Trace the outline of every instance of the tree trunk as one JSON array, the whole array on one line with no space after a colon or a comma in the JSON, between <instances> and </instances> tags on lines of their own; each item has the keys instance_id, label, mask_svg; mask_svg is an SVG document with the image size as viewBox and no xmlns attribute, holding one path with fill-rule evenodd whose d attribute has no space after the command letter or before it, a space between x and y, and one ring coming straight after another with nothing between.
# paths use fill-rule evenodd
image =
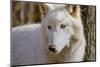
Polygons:
<instances>
[{"instance_id":1,"label":"tree trunk","mask_svg":"<svg viewBox=\"0 0 100 67\"><path fill-rule=\"evenodd\" d=\"M83 6L82 9L83 10L82 13L82 17L84 28L84 32L86 33L84 33L86 38L86 42L87 42L86 48L85 61L95 61L96 59L96 7L94 6Z\"/></svg>"}]
</instances>

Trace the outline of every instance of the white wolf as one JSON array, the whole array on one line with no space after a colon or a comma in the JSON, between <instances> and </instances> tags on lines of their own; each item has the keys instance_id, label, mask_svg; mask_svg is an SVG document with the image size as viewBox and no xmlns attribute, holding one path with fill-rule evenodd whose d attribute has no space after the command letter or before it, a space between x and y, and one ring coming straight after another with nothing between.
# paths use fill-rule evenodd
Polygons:
<instances>
[{"instance_id":1,"label":"white wolf","mask_svg":"<svg viewBox=\"0 0 100 67\"><path fill-rule=\"evenodd\" d=\"M11 50L12 48L11 55L11 64L14 65L18 65L35 64L53 63L68 62L74 62L83 61L85 51L85 47L86 43L85 40L83 27L81 19L80 8L78 5L69 5L65 6L62 7L58 8L57 8L48 12L47 14L43 19L41 24L36 24L23 26L17 27L12 29L11 38Z\"/></svg>"}]
</instances>

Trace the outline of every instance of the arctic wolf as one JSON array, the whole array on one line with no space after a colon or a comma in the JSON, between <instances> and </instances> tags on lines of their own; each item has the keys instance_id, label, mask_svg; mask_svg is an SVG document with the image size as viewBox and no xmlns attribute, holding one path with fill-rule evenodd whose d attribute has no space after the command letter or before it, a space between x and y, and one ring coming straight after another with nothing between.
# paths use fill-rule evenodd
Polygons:
<instances>
[{"instance_id":1,"label":"arctic wolf","mask_svg":"<svg viewBox=\"0 0 100 67\"><path fill-rule=\"evenodd\" d=\"M86 43L85 40L83 27L81 19L80 6L76 5L68 5L66 6L60 7L49 11L45 17L43 19L41 24L36 24L23 26L17 27L12 29L12 38L11 40L12 44L11 48L12 50L11 54L12 54L11 61L12 65L18 65L35 64L53 63L68 62L76 62L83 61L85 51L85 47Z\"/></svg>"},{"instance_id":2,"label":"arctic wolf","mask_svg":"<svg viewBox=\"0 0 100 67\"><path fill-rule=\"evenodd\" d=\"M68 62L83 61L83 59L85 51L85 47L86 43L85 40L83 27L82 23L80 10L80 6L76 5L66 5L68 6L64 6L62 9L62 7L54 9L55 10L50 11L42 21L42 29L44 30L45 38L47 39L49 52L48 54L51 54L49 55L50 59L51 59L55 62Z\"/></svg>"}]
</instances>

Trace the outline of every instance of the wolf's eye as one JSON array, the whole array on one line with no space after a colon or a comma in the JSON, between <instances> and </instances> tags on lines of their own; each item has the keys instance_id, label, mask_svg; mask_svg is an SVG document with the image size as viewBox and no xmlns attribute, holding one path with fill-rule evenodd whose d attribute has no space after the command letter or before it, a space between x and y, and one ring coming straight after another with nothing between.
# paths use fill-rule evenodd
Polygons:
<instances>
[{"instance_id":1,"label":"wolf's eye","mask_svg":"<svg viewBox=\"0 0 100 67\"><path fill-rule=\"evenodd\" d=\"M48 24L48 29L52 29L53 28L49 25Z\"/></svg>"},{"instance_id":2,"label":"wolf's eye","mask_svg":"<svg viewBox=\"0 0 100 67\"><path fill-rule=\"evenodd\" d=\"M67 26L63 24L62 23L60 27L63 28L65 28Z\"/></svg>"}]
</instances>

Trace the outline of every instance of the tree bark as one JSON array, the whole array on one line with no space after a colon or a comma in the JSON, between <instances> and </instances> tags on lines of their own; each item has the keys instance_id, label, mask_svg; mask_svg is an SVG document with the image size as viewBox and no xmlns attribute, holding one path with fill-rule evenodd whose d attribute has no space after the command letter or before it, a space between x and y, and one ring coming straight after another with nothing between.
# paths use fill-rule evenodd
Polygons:
<instances>
[{"instance_id":1,"label":"tree bark","mask_svg":"<svg viewBox=\"0 0 100 67\"><path fill-rule=\"evenodd\" d=\"M84 32L86 39L87 44L86 47L85 60L86 61L95 61L96 59L96 7L94 6L84 6L83 5L82 10L84 10L82 13L82 18L84 27L84 31L85 33Z\"/></svg>"}]
</instances>

